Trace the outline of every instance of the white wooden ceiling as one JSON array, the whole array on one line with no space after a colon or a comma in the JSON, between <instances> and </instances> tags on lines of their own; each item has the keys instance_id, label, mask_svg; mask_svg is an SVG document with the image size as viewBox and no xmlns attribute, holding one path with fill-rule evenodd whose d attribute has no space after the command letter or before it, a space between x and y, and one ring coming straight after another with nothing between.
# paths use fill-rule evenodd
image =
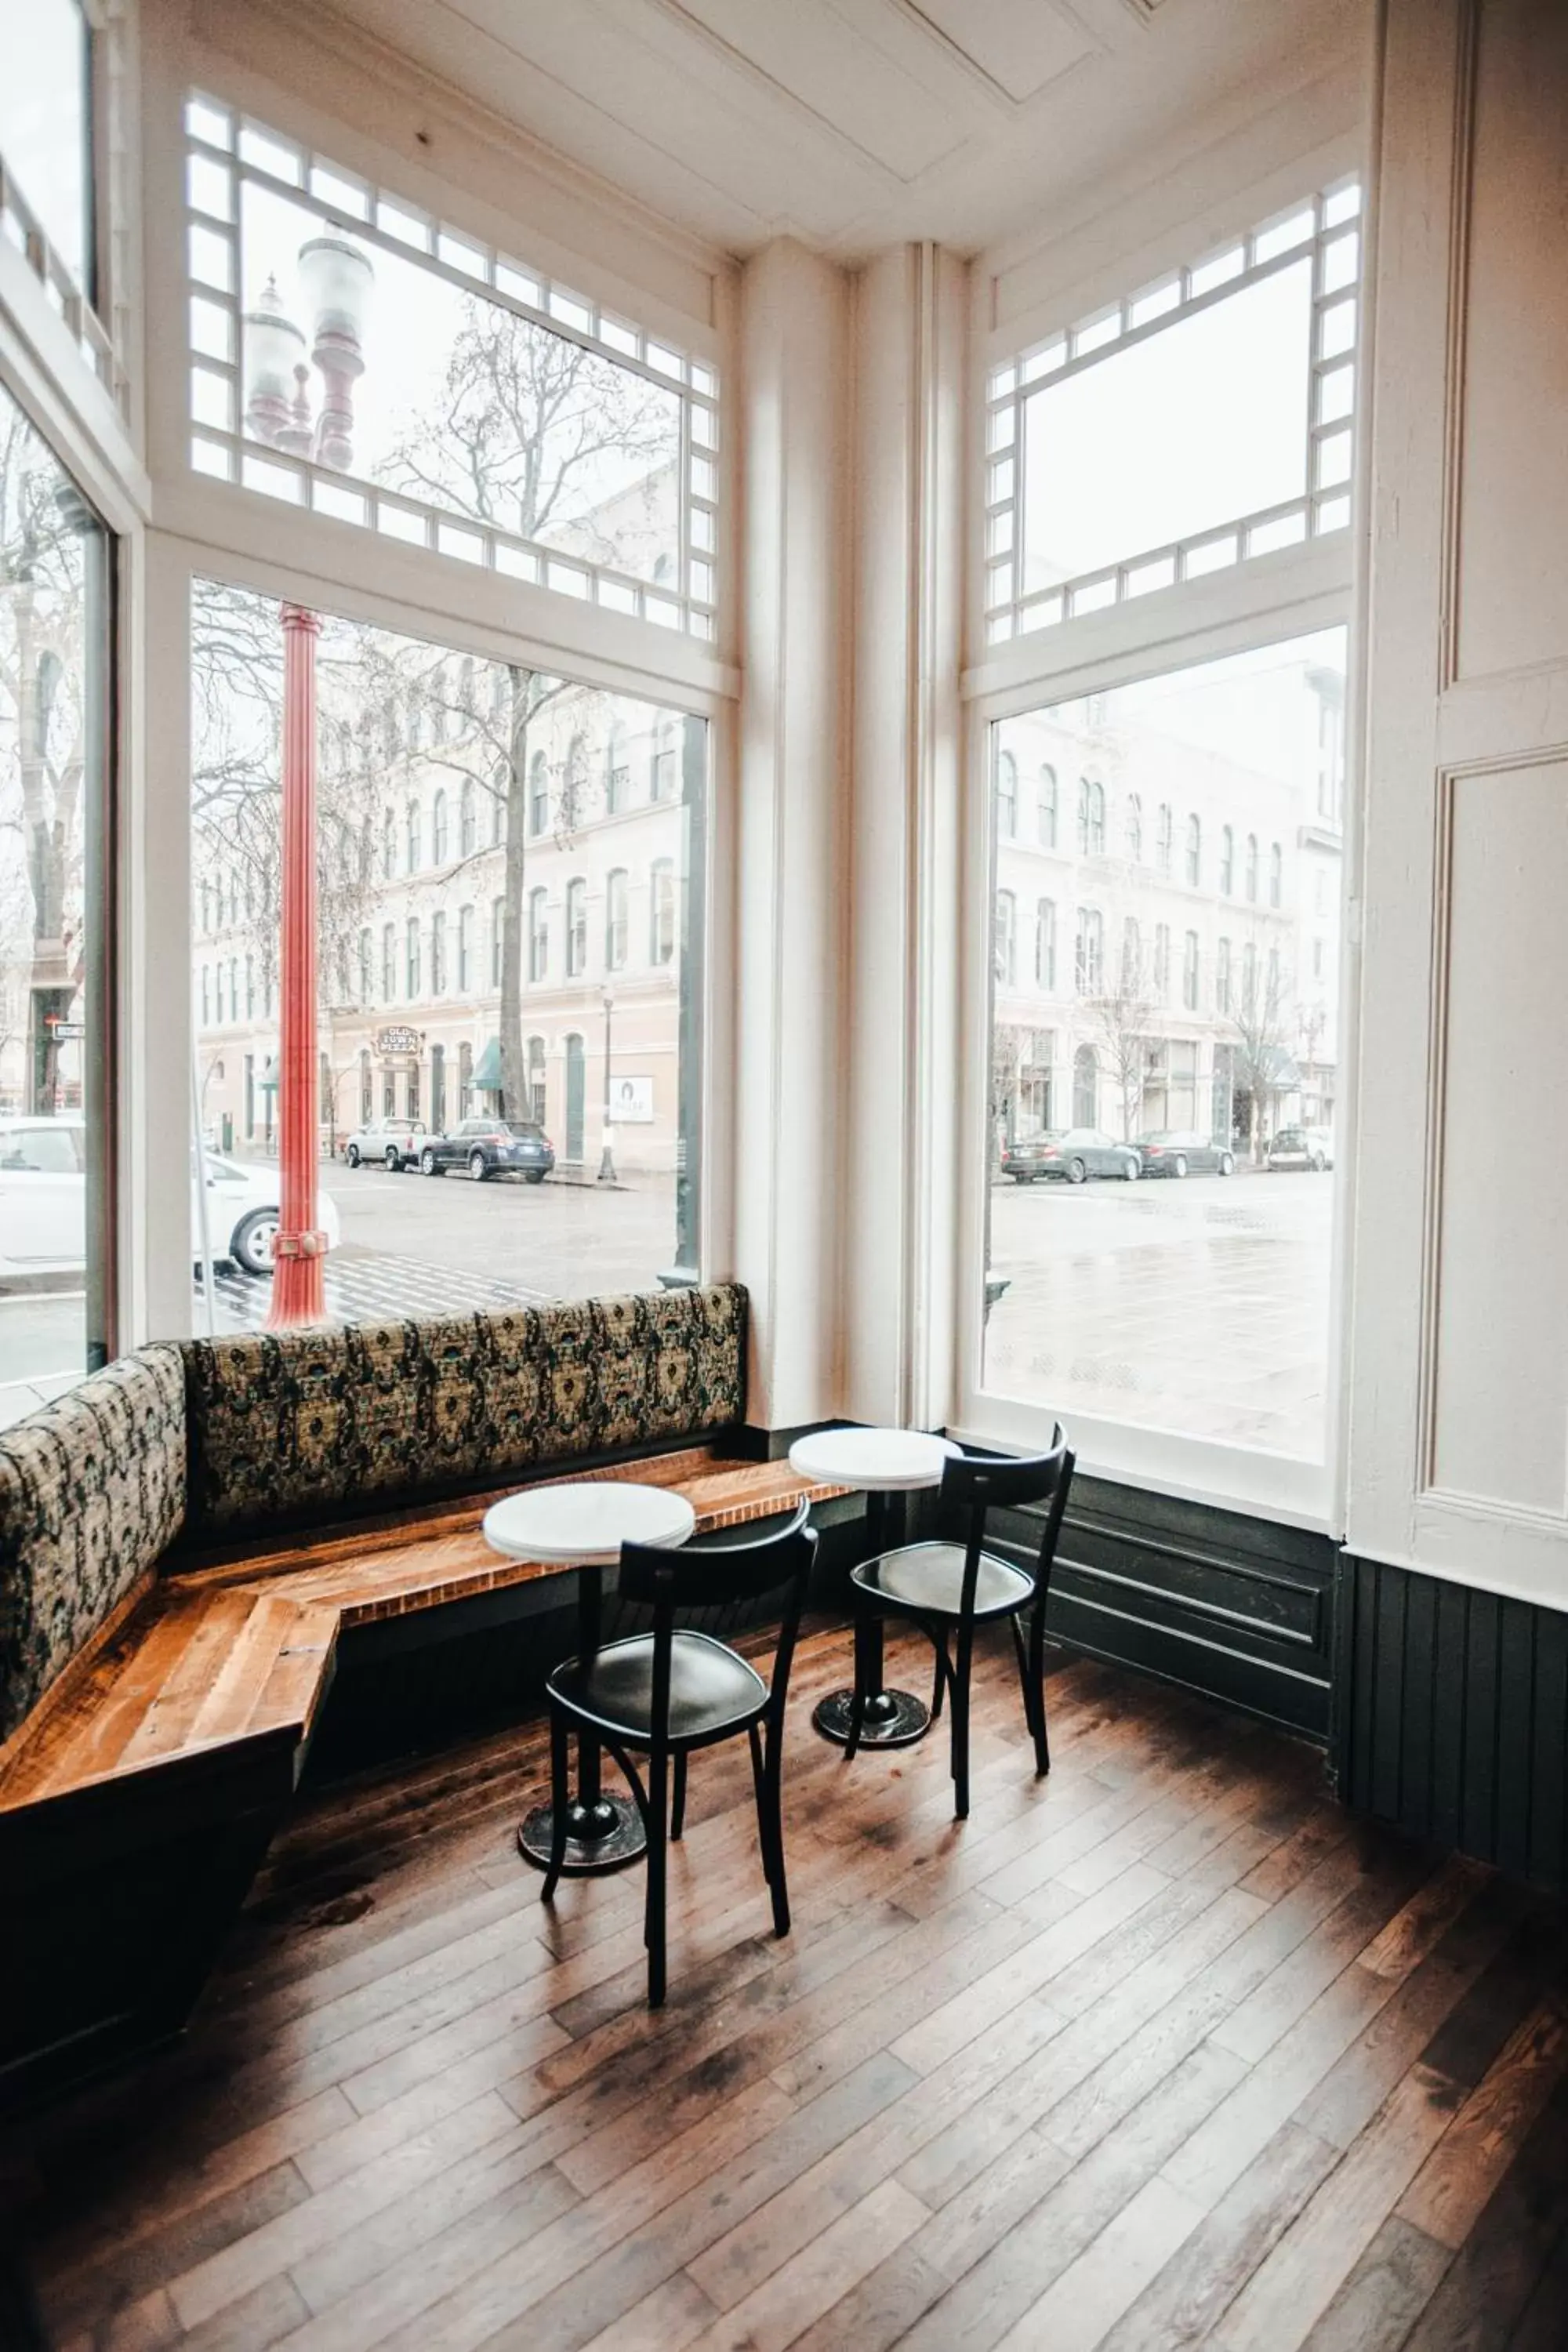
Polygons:
<instances>
[{"instance_id":1,"label":"white wooden ceiling","mask_svg":"<svg viewBox=\"0 0 1568 2352\"><path fill-rule=\"evenodd\" d=\"M847 258L916 236L977 251L1081 193L1083 179L1193 131L1251 88L1331 63L1371 2L1364 0L331 0L339 15L686 230L742 254L783 233Z\"/></svg>"}]
</instances>

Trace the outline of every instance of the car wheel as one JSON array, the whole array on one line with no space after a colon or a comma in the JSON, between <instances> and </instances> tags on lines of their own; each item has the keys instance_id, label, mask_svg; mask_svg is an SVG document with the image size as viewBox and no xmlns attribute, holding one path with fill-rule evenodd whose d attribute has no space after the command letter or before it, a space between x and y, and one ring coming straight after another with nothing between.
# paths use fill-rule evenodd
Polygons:
<instances>
[{"instance_id":1,"label":"car wheel","mask_svg":"<svg viewBox=\"0 0 1568 2352\"><path fill-rule=\"evenodd\" d=\"M1026 1184L1030 1180L1028 1174L1025 1172L1013 1172L1013 1181L1019 1185Z\"/></svg>"},{"instance_id":2,"label":"car wheel","mask_svg":"<svg viewBox=\"0 0 1568 2352\"><path fill-rule=\"evenodd\" d=\"M1188 1172L1188 1164L1184 1155L1177 1154L1172 1164L1172 1173L1178 1179L1184 1179Z\"/></svg>"},{"instance_id":3,"label":"car wheel","mask_svg":"<svg viewBox=\"0 0 1568 2352\"><path fill-rule=\"evenodd\" d=\"M1071 1184L1081 1184L1086 1181L1087 1168L1082 1159L1075 1158L1068 1164L1067 1174L1068 1180Z\"/></svg>"},{"instance_id":4,"label":"car wheel","mask_svg":"<svg viewBox=\"0 0 1568 2352\"><path fill-rule=\"evenodd\" d=\"M269 1207L250 1212L235 1230L230 1245L230 1255L246 1274L259 1279L272 1273L279 1213Z\"/></svg>"},{"instance_id":5,"label":"car wheel","mask_svg":"<svg viewBox=\"0 0 1568 2352\"><path fill-rule=\"evenodd\" d=\"M1132 1157L1128 1160L1124 1169L1125 1181L1136 1181L1142 1176L1142 1163L1140 1158Z\"/></svg>"},{"instance_id":6,"label":"car wheel","mask_svg":"<svg viewBox=\"0 0 1568 2352\"><path fill-rule=\"evenodd\" d=\"M428 1178L438 1176L442 1171L433 1149L427 1146L421 1154L420 1166L422 1173Z\"/></svg>"},{"instance_id":7,"label":"car wheel","mask_svg":"<svg viewBox=\"0 0 1568 2352\"><path fill-rule=\"evenodd\" d=\"M532 1185L538 1185L542 1183L544 1180L544 1171L541 1171L528 1173L526 1181Z\"/></svg>"},{"instance_id":8,"label":"car wheel","mask_svg":"<svg viewBox=\"0 0 1568 2352\"><path fill-rule=\"evenodd\" d=\"M1230 1177L1234 1172L1235 1164L1233 1156L1228 1152L1225 1152L1220 1155L1217 1172L1223 1177Z\"/></svg>"},{"instance_id":9,"label":"car wheel","mask_svg":"<svg viewBox=\"0 0 1568 2352\"><path fill-rule=\"evenodd\" d=\"M468 1171L471 1180L477 1182L484 1181L489 1172L487 1162L482 1152L476 1150L470 1156L468 1162Z\"/></svg>"},{"instance_id":10,"label":"car wheel","mask_svg":"<svg viewBox=\"0 0 1568 2352\"><path fill-rule=\"evenodd\" d=\"M352 1170L357 1169L361 1163L361 1155L357 1146L351 1144L346 1148L345 1158L347 1167Z\"/></svg>"},{"instance_id":11,"label":"car wheel","mask_svg":"<svg viewBox=\"0 0 1568 2352\"><path fill-rule=\"evenodd\" d=\"M384 1155L384 1163L388 1172L399 1172L401 1164L400 1156L395 1147L389 1147Z\"/></svg>"}]
</instances>

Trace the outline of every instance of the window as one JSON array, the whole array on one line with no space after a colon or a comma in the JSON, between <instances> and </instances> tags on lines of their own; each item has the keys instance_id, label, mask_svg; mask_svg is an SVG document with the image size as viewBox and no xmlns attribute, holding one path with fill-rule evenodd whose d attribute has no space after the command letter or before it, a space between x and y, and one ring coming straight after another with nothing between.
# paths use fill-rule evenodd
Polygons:
<instances>
[{"instance_id":1,"label":"window","mask_svg":"<svg viewBox=\"0 0 1568 2352\"><path fill-rule=\"evenodd\" d=\"M1169 803L1162 803L1158 813L1156 845L1156 860L1157 869L1161 875L1168 877L1172 870L1173 846L1173 813Z\"/></svg>"},{"instance_id":2,"label":"window","mask_svg":"<svg viewBox=\"0 0 1568 2352\"><path fill-rule=\"evenodd\" d=\"M626 961L628 939L628 878L626 870L617 868L610 873L606 880L605 958L606 971L623 970Z\"/></svg>"},{"instance_id":3,"label":"window","mask_svg":"<svg viewBox=\"0 0 1568 2352\"><path fill-rule=\"evenodd\" d=\"M1152 820L1151 863L1094 859L1092 802L1079 786L1071 989L1053 1045L1055 1112L1120 1136L1196 1130L1224 1144L1239 1168L1262 1166L1274 1131L1334 1098L1341 1046L1331 928L1337 899L1338 846L1322 848L1315 754L1322 707L1343 677L1346 637L1338 628L1247 649L995 719L990 772L1005 747L1032 777L1044 757L1092 784L1091 761L1116 787L1119 849L1135 793ZM1305 1474L1325 1461L1333 1216L1331 1182L1307 1201L1279 1183L1237 1186L1202 1167L1182 1186L1101 1186L1091 1192L1093 1223L1025 1215L1031 1194L1003 1181L993 1156L984 1272L993 1290L965 1378L967 1426L1001 1439L1027 1444L1035 1423L1058 1415L1100 1459L1167 1480L1179 1445L1209 1449L1189 1467L1194 1488L1236 1491L1262 1505L1276 1491L1315 1493ZM984 1134L988 1150L1024 1101L1035 1050L1010 999L996 1003ZM1300 927L1285 905L1258 904L1259 863L1305 835L1330 912ZM1045 997L1051 902L1030 895L1036 920L1035 985ZM1192 899L1195 882L1217 887L1226 936L1209 935ZM1181 857L1178 876L1160 874L1162 843ZM1156 1455L1139 1433L1159 1433Z\"/></svg>"},{"instance_id":4,"label":"window","mask_svg":"<svg viewBox=\"0 0 1568 2352\"><path fill-rule=\"evenodd\" d=\"M1183 1004L1185 1009L1195 1012L1199 1004L1200 979L1200 948L1198 933L1189 929L1184 936L1183 969Z\"/></svg>"},{"instance_id":5,"label":"window","mask_svg":"<svg viewBox=\"0 0 1568 2352\"><path fill-rule=\"evenodd\" d=\"M547 892L542 887L535 887L529 895L529 980L537 982L545 979L548 969L548 939Z\"/></svg>"},{"instance_id":6,"label":"window","mask_svg":"<svg viewBox=\"0 0 1568 2352\"><path fill-rule=\"evenodd\" d=\"M211 1024L211 1005L210 968L205 964L201 967L200 979L200 992L201 1021L204 1027Z\"/></svg>"},{"instance_id":7,"label":"window","mask_svg":"<svg viewBox=\"0 0 1568 2352\"><path fill-rule=\"evenodd\" d=\"M80 0L37 0L11 24L12 69L0 79L0 153L9 176L77 288L89 301L95 299L93 214L94 203L91 40L88 13Z\"/></svg>"},{"instance_id":8,"label":"window","mask_svg":"<svg viewBox=\"0 0 1568 2352\"><path fill-rule=\"evenodd\" d=\"M529 770L529 832L535 839L545 831L549 819L549 771L547 756L541 748L531 754Z\"/></svg>"},{"instance_id":9,"label":"window","mask_svg":"<svg viewBox=\"0 0 1568 2352\"><path fill-rule=\"evenodd\" d=\"M1079 789L1079 837L1080 856L1103 855L1105 847L1105 793L1101 785L1087 778L1081 778Z\"/></svg>"},{"instance_id":10,"label":"window","mask_svg":"<svg viewBox=\"0 0 1568 2352\"><path fill-rule=\"evenodd\" d=\"M371 929L364 926L360 931L358 940L358 978L359 998L362 1004L370 1003L373 992L373 948Z\"/></svg>"},{"instance_id":11,"label":"window","mask_svg":"<svg viewBox=\"0 0 1568 2352\"><path fill-rule=\"evenodd\" d=\"M656 731L650 790L650 798L656 802L672 801L678 795L679 752L679 730L675 722L667 720L660 723Z\"/></svg>"},{"instance_id":12,"label":"window","mask_svg":"<svg viewBox=\"0 0 1568 2352\"><path fill-rule=\"evenodd\" d=\"M1009 841L1016 836L1017 808L1017 762L1010 751L999 751L996 782L996 811L998 837Z\"/></svg>"},{"instance_id":13,"label":"window","mask_svg":"<svg viewBox=\"0 0 1568 2352\"><path fill-rule=\"evenodd\" d=\"M459 908L458 922L458 970L457 982L458 993L467 997L474 987L474 967L473 951L475 919L475 908L470 904Z\"/></svg>"},{"instance_id":14,"label":"window","mask_svg":"<svg viewBox=\"0 0 1568 2352\"><path fill-rule=\"evenodd\" d=\"M585 973L587 962L586 881L580 877L568 881L565 897L566 950L566 969L568 976L577 976Z\"/></svg>"},{"instance_id":15,"label":"window","mask_svg":"<svg viewBox=\"0 0 1568 2352\"><path fill-rule=\"evenodd\" d=\"M472 1115L473 1087L473 1053L471 1045L466 1039L458 1046L458 1114L460 1121Z\"/></svg>"},{"instance_id":16,"label":"window","mask_svg":"<svg viewBox=\"0 0 1568 2352\"><path fill-rule=\"evenodd\" d=\"M383 874L384 878L393 878L396 872L397 837L396 819L390 806L384 813L383 823Z\"/></svg>"},{"instance_id":17,"label":"window","mask_svg":"<svg viewBox=\"0 0 1568 2352\"><path fill-rule=\"evenodd\" d=\"M1016 898L1012 891L1003 889L996 893L994 921L994 968L996 983L1002 987L1013 987L1016 981Z\"/></svg>"},{"instance_id":18,"label":"window","mask_svg":"<svg viewBox=\"0 0 1568 2352\"><path fill-rule=\"evenodd\" d=\"M627 803L630 788L630 772L626 727L616 720L610 728L605 754L605 808L608 814L617 814Z\"/></svg>"},{"instance_id":19,"label":"window","mask_svg":"<svg viewBox=\"0 0 1568 2352\"><path fill-rule=\"evenodd\" d=\"M395 933L394 925L389 922L383 927L382 942L382 971L381 995L384 1001L391 1002L395 994Z\"/></svg>"},{"instance_id":20,"label":"window","mask_svg":"<svg viewBox=\"0 0 1568 2352\"><path fill-rule=\"evenodd\" d=\"M1304 199L1249 233L1058 331L991 373L986 415L986 634L999 644L1348 526L1360 249L1360 190L1347 183Z\"/></svg>"},{"instance_id":21,"label":"window","mask_svg":"<svg viewBox=\"0 0 1568 2352\"><path fill-rule=\"evenodd\" d=\"M1126 855L1130 863L1136 865L1142 862L1142 798L1135 793L1129 795L1125 812L1125 835Z\"/></svg>"},{"instance_id":22,"label":"window","mask_svg":"<svg viewBox=\"0 0 1568 2352\"><path fill-rule=\"evenodd\" d=\"M720 427L715 372L512 259L214 100L194 96L188 103L193 464L202 472L473 564L704 638L713 637ZM332 296L357 340L360 314L370 316L400 389L396 401L359 402L350 427L331 407L307 339L323 267L311 246L333 238ZM527 436L490 432L490 416L510 394L511 415L531 419ZM302 367L310 454L298 451L295 367ZM243 417L224 364L240 345L243 318Z\"/></svg>"},{"instance_id":23,"label":"window","mask_svg":"<svg viewBox=\"0 0 1568 2352\"><path fill-rule=\"evenodd\" d=\"M438 908L431 917L430 960L430 984L432 996L440 996L446 992L447 983L446 955L446 913Z\"/></svg>"},{"instance_id":24,"label":"window","mask_svg":"<svg viewBox=\"0 0 1568 2352\"><path fill-rule=\"evenodd\" d=\"M231 956L227 963L229 1019L232 1024L239 1019L238 958Z\"/></svg>"},{"instance_id":25,"label":"window","mask_svg":"<svg viewBox=\"0 0 1568 2352\"><path fill-rule=\"evenodd\" d=\"M437 790L433 802L432 819L432 863L437 866L446 865L448 856L448 829L447 799L445 790Z\"/></svg>"},{"instance_id":26,"label":"window","mask_svg":"<svg viewBox=\"0 0 1568 2352\"><path fill-rule=\"evenodd\" d=\"M405 1095L406 1117L411 1122L419 1119L422 1115L421 1107L420 1069L416 1064L409 1069L406 1079Z\"/></svg>"},{"instance_id":27,"label":"window","mask_svg":"<svg viewBox=\"0 0 1568 2352\"><path fill-rule=\"evenodd\" d=\"M1058 839L1058 785L1055 767L1044 762L1039 771L1037 804L1038 840L1043 848L1056 850Z\"/></svg>"},{"instance_id":28,"label":"window","mask_svg":"<svg viewBox=\"0 0 1568 2352\"><path fill-rule=\"evenodd\" d=\"M1035 956L1035 975L1037 985L1048 993L1056 989L1057 929L1057 911L1055 902L1048 898L1040 898L1037 909Z\"/></svg>"},{"instance_id":29,"label":"window","mask_svg":"<svg viewBox=\"0 0 1568 2352\"><path fill-rule=\"evenodd\" d=\"M506 928L506 911L504 899L498 898L492 902L490 936L491 943L490 983L493 990L500 990L503 984Z\"/></svg>"},{"instance_id":30,"label":"window","mask_svg":"<svg viewBox=\"0 0 1568 2352\"><path fill-rule=\"evenodd\" d=\"M668 966L673 960L676 947L676 912L674 871L669 859L660 859L654 862L650 876L650 962L657 967Z\"/></svg>"},{"instance_id":31,"label":"window","mask_svg":"<svg viewBox=\"0 0 1568 2352\"><path fill-rule=\"evenodd\" d=\"M528 1039L527 1056L529 1108L531 1117L536 1124L543 1126L546 1116L546 1051L544 1039L537 1034Z\"/></svg>"},{"instance_id":32,"label":"window","mask_svg":"<svg viewBox=\"0 0 1568 2352\"><path fill-rule=\"evenodd\" d=\"M1078 912L1075 952L1075 987L1079 996L1099 996L1103 991L1103 915L1099 909L1080 908Z\"/></svg>"},{"instance_id":33,"label":"window","mask_svg":"<svg viewBox=\"0 0 1568 2352\"><path fill-rule=\"evenodd\" d=\"M407 803L405 814L405 870L410 875L416 873L423 866L422 814L417 802L412 800Z\"/></svg>"},{"instance_id":34,"label":"window","mask_svg":"<svg viewBox=\"0 0 1568 2352\"><path fill-rule=\"evenodd\" d=\"M1271 845L1269 854L1268 901L1270 908L1278 909L1281 907L1282 892L1282 845L1277 842Z\"/></svg>"},{"instance_id":35,"label":"window","mask_svg":"<svg viewBox=\"0 0 1568 2352\"><path fill-rule=\"evenodd\" d=\"M255 968L253 956L247 953L244 961L245 981L245 1012L247 1021L253 1017L255 1007Z\"/></svg>"},{"instance_id":36,"label":"window","mask_svg":"<svg viewBox=\"0 0 1568 2352\"><path fill-rule=\"evenodd\" d=\"M421 986L421 928L417 917L407 918L405 929L405 994L412 1002L419 996Z\"/></svg>"}]
</instances>

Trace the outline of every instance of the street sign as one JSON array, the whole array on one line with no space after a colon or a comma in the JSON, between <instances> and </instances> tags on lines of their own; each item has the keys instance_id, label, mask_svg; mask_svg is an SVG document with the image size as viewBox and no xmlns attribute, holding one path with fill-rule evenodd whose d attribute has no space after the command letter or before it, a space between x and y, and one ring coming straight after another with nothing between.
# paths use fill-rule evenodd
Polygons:
<instances>
[{"instance_id":1,"label":"street sign","mask_svg":"<svg viewBox=\"0 0 1568 2352\"><path fill-rule=\"evenodd\" d=\"M85 1024L78 1022L69 1022L54 1015L45 1015L46 1025L49 1027L57 1042L80 1041L85 1036Z\"/></svg>"}]
</instances>

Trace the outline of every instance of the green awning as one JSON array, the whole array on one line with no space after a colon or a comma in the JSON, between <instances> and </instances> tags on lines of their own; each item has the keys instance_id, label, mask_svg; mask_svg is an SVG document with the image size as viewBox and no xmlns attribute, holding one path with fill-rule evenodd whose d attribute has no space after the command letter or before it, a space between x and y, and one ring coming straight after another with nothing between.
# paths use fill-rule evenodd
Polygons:
<instances>
[{"instance_id":1,"label":"green awning","mask_svg":"<svg viewBox=\"0 0 1568 2352\"><path fill-rule=\"evenodd\" d=\"M499 1091L502 1085L502 1064L499 1036L492 1036L484 1048L471 1074L471 1085L479 1090Z\"/></svg>"}]
</instances>

